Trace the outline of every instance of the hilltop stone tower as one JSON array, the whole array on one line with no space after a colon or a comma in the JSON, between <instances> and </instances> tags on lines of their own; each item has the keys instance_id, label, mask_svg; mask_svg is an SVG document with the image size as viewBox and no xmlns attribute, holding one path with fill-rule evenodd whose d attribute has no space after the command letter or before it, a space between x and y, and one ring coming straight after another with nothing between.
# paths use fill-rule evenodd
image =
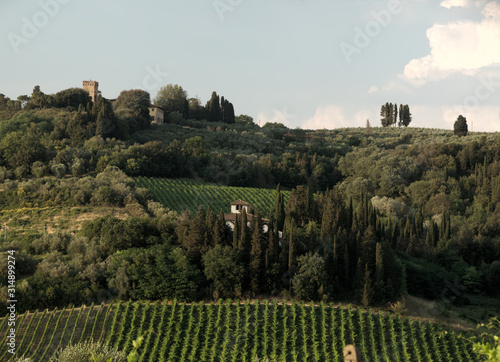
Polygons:
<instances>
[{"instance_id":1,"label":"hilltop stone tower","mask_svg":"<svg viewBox=\"0 0 500 362\"><path fill-rule=\"evenodd\" d=\"M88 92L92 99L92 102L96 102L98 94L98 87L99 83L96 81L83 81L83 89Z\"/></svg>"}]
</instances>

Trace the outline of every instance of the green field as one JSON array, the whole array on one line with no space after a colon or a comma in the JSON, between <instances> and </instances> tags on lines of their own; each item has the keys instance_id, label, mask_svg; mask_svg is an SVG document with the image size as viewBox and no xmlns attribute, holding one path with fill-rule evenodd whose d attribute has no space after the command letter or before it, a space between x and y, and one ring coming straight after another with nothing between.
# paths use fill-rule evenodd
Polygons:
<instances>
[{"instance_id":1,"label":"green field","mask_svg":"<svg viewBox=\"0 0 500 362\"><path fill-rule=\"evenodd\" d=\"M264 189L244 187L235 187L223 186L190 180L182 179L164 179L158 178L136 177L134 180L138 186L146 188L151 192L154 198L165 206L173 210L181 212L188 209L194 214L200 205L207 206L209 205L216 214L222 208L226 214L230 211L229 203L240 199L250 203L262 212L267 216L271 207L274 205L276 189ZM283 191L285 202L288 200L290 193L289 191Z\"/></svg>"},{"instance_id":2,"label":"green field","mask_svg":"<svg viewBox=\"0 0 500 362\"><path fill-rule=\"evenodd\" d=\"M343 361L343 349L346 344L356 344L364 361L478 361L466 336L441 326L382 313L376 314L359 309L336 307L323 304L308 306L296 303L285 304L265 301L244 304L230 301L208 304L200 303L132 302L128 301L103 305L23 314L17 317L16 355L30 357L38 361L47 361L58 348L92 339L130 353L133 340L142 334L144 341L138 352L141 356L140 361L255 361L257 356L259 360L282 361ZM10 359L6 347L6 336L2 336L1 361ZM6 331L6 318L1 318L0 329Z\"/></svg>"}]
</instances>

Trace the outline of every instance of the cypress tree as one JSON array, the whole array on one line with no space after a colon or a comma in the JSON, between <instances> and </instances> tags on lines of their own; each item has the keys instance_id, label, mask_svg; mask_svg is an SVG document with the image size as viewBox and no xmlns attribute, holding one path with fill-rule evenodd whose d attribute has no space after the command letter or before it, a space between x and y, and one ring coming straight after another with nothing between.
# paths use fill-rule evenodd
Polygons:
<instances>
[{"instance_id":1,"label":"cypress tree","mask_svg":"<svg viewBox=\"0 0 500 362\"><path fill-rule=\"evenodd\" d=\"M446 216L446 212L443 212L441 220L440 230L439 231L439 235L440 239L444 239L446 238L445 235L446 231L445 231L447 226L446 223L447 220Z\"/></svg>"},{"instance_id":2,"label":"cypress tree","mask_svg":"<svg viewBox=\"0 0 500 362\"><path fill-rule=\"evenodd\" d=\"M227 244L226 233L226 224L223 211L224 210L220 209L220 212L213 225L213 229L212 236L214 245L225 245Z\"/></svg>"},{"instance_id":3,"label":"cypress tree","mask_svg":"<svg viewBox=\"0 0 500 362\"><path fill-rule=\"evenodd\" d=\"M235 249L239 249L240 231L240 220L241 216L238 214L236 214L233 231L233 248Z\"/></svg>"},{"instance_id":4,"label":"cypress tree","mask_svg":"<svg viewBox=\"0 0 500 362\"><path fill-rule=\"evenodd\" d=\"M232 124L236 123L235 122L235 113L234 108L232 103L228 102L227 106L226 107L226 119L227 123Z\"/></svg>"},{"instance_id":5,"label":"cypress tree","mask_svg":"<svg viewBox=\"0 0 500 362\"><path fill-rule=\"evenodd\" d=\"M325 199L326 199L324 204L323 211L321 226L321 237L323 240L332 239L334 232L334 227L333 223L336 217L335 212L335 207L331 195L330 196L331 191L327 191L325 194Z\"/></svg>"},{"instance_id":6,"label":"cypress tree","mask_svg":"<svg viewBox=\"0 0 500 362\"><path fill-rule=\"evenodd\" d=\"M280 185L278 184L276 191L274 203L274 208L272 214L275 224L276 222L275 227L276 231L282 231L284 226L285 218L285 211L284 198L283 194L280 189Z\"/></svg>"},{"instance_id":7,"label":"cypress tree","mask_svg":"<svg viewBox=\"0 0 500 362\"><path fill-rule=\"evenodd\" d=\"M221 121L222 116L219 97L215 91L212 94L211 99L207 102L206 106L208 121L212 122L216 122Z\"/></svg>"},{"instance_id":8,"label":"cypress tree","mask_svg":"<svg viewBox=\"0 0 500 362\"><path fill-rule=\"evenodd\" d=\"M361 296L361 303L365 309L366 308L372 303L374 293L371 275L369 268L367 264L366 263L364 269L363 282L363 286Z\"/></svg>"},{"instance_id":9,"label":"cypress tree","mask_svg":"<svg viewBox=\"0 0 500 362\"><path fill-rule=\"evenodd\" d=\"M375 282L379 284L380 285L382 285L384 276L383 253L382 244L379 242L376 243L375 264Z\"/></svg>"},{"instance_id":10,"label":"cypress tree","mask_svg":"<svg viewBox=\"0 0 500 362\"><path fill-rule=\"evenodd\" d=\"M350 196L349 200L348 217L348 227L351 228L353 223L353 212L354 214L353 203L352 196Z\"/></svg>"},{"instance_id":11,"label":"cypress tree","mask_svg":"<svg viewBox=\"0 0 500 362\"><path fill-rule=\"evenodd\" d=\"M101 109L101 111L99 111L96 122L96 130L95 135L98 136L104 137L104 130L105 124L104 126L104 121L105 115L104 117L104 113Z\"/></svg>"},{"instance_id":12,"label":"cypress tree","mask_svg":"<svg viewBox=\"0 0 500 362\"><path fill-rule=\"evenodd\" d=\"M494 177L492 175L491 182L491 204L493 208L495 207L498 202L500 202L500 176Z\"/></svg>"},{"instance_id":13,"label":"cypress tree","mask_svg":"<svg viewBox=\"0 0 500 362\"><path fill-rule=\"evenodd\" d=\"M234 108L232 104L228 100L223 97L221 97L220 108L221 108L221 112L222 122L230 124L234 124L235 123L235 119Z\"/></svg>"},{"instance_id":14,"label":"cypress tree","mask_svg":"<svg viewBox=\"0 0 500 362\"><path fill-rule=\"evenodd\" d=\"M196 215L190 222L186 237L184 237L183 242L183 246L186 251L186 255L193 260L196 264L200 265L201 261L202 255L208 251L209 247L206 242L207 238L206 215L204 208L200 206Z\"/></svg>"},{"instance_id":15,"label":"cypress tree","mask_svg":"<svg viewBox=\"0 0 500 362\"><path fill-rule=\"evenodd\" d=\"M345 284L348 285L349 285L349 277L350 279L349 271L350 267L349 262L349 249L348 244L346 244L344 250L344 268Z\"/></svg>"},{"instance_id":16,"label":"cypress tree","mask_svg":"<svg viewBox=\"0 0 500 362\"><path fill-rule=\"evenodd\" d=\"M398 113L398 109L397 102L394 106L394 117L392 121L392 125L393 123L394 125L397 123Z\"/></svg>"},{"instance_id":17,"label":"cypress tree","mask_svg":"<svg viewBox=\"0 0 500 362\"><path fill-rule=\"evenodd\" d=\"M383 300L384 296L384 259L382 243L378 241L376 245L375 260L375 294L377 300Z\"/></svg>"},{"instance_id":18,"label":"cypress tree","mask_svg":"<svg viewBox=\"0 0 500 362\"><path fill-rule=\"evenodd\" d=\"M444 234L445 239L447 240L451 239L451 221L449 212L446 212L446 226Z\"/></svg>"},{"instance_id":19,"label":"cypress tree","mask_svg":"<svg viewBox=\"0 0 500 362\"><path fill-rule=\"evenodd\" d=\"M250 237L248 227L247 214L244 208L241 213L239 234L239 241L238 248L242 253L242 259L244 263L248 263L251 246L250 243Z\"/></svg>"},{"instance_id":20,"label":"cypress tree","mask_svg":"<svg viewBox=\"0 0 500 362\"><path fill-rule=\"evenodd\" d=\"M358 290L362 288L363 284L363 265L361 261L361 258L358 258L355 267L356 274L355 277L356 283L356 287Z\"/></svg>"},{"instance_id":21,"label":"cypress tree","mask_svg":"<svg viewBox=\"0 0 500 362\"><path fill-rule=\"evenodd\" d=\"M255 215L252 217L251 224L252 234L251 241L250 262L249 266L250 274L250 284L252 291L254 295L260 291L263 271L262 264L262 221L260 213L257 211Z\"/></svg>"},{"instance_id":22,"label":"cypress tree","mask_svg":"<svg viewBox=\"0 0 500 362\"><path fill-rule=\"evenodd\" d=\"M334 278L336 274L337 276L338 257L337 254L337 247L338 247L337 242L337 238L336 234L333 238L333 249L332 253L333 261L333 266Z\"/></svg>"},{"instance_id":23,"label":"cypress tree","mask_svg":"<svg viewBox=\"0 0 500 362\"><path fill-rule=\"evenodd\" d=\"M371 270L374 266L374 259L376 244L376 239L374 229L370 226L365 230L361 244L361 249L360 253L361 261L362 265L368 264Z\"/></svg>"},{"instance_id":24,"label":"cypress tree","mask_svg":"<svg viewBox=\"0 0 500 362\"><path fill-rule=\"evenodd\" d=\"M206 220L205 222L207 230L207 237L205 242L209 247L213 247L214 245L214 240L213 238L214 234L214 230L216 219L216 218L212 211L210 207L210 205L208 205L206 211Z\"/></svg>"},{"instance_id":25,"label":"cypress tree","mask_svg":"<svg viewBox=\"0 0 500 362\"><path fill-rule=\"evenodd\" d=\"M266 251L265 266L266 270L270 268L273 264L278 262L279 252L278 246L279 240L279 235L277 231L274 227L272 223L269 223L268 228L268 241Z\"/></svg>"},{"instance_id":26,"label":"cypress tree","mask_svg":"<svg viewBox=\"0 0 500 362\"><path fill-rule=\"evenodd\" d=\"M291 228L290 226L289 244L288 266L288 270L290 274L290 278L291 277L292 269L294 261L294 255L295 249L294 251L295 245L293 244L295 244L293 232L294 232L294 225L292 224Z\"/></svg>"},{"instance_id":27,"label":"cypress tree","mask_svg":"<svg viewBox=\"0 0 500 362\"><path fill-rule=\"evenodd\" d=\"M461 115L460 114L454 124L454 134L460 136L466 136L468 132L468 127L467 123L466 118Z\"/></svg>"},{"instance_id":28,"label":"cypress tree","mask_svg":"<svg viewBox=\"0 0 500 362\"><path fill-rule=\"evenodd\" d=\"M437 224L433 221L431 221L432 228L431 235L431 241L433 246L437 246L436 245L439 239L439 230Z\"/></svg>"},{"instance_id":29,"label":"cypress tree","mask_svg":"<svg viewBox=\"0 0 500 362\"><path fill-rule=\"evenodd\" d=\"M387 125L387 113L386 109L387 103L386 105L382 105L381 108L380 115L381 119L381 123L383 127L386 127Z\"/></svg>"},{"instance_id":30,"label":"cypress tree","mask_svg":"<svg viewBox=\"0 0 500 362\"><path fill-rule=\"evenodd\" d=\"M403 108L403 124L406 128L411 123L412 119L409 107L409 105L405 105Z\"/></svg>"},{"instance_id":31,"label":"cypress tree","mask_svg":"<svg viewBox=\"0 0 500 362\"><path fill-rule=\"evenodd\" d=\"M432 234L431 230L428 230L426 237L426 241L425 242L427 246L434 246L433 243L431 236Z\"/></svg>"}]
</instances>

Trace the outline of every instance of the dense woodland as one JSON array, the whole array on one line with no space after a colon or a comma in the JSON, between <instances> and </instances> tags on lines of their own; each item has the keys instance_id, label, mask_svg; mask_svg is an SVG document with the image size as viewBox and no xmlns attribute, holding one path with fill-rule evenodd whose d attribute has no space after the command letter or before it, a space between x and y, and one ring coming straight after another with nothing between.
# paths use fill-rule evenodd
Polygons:
<instances>
[{"instance_id":1,"label":"dense woodland","mask_svg":"<svg viewBox=\"0 0 500 362\"><path fill-rule=\"evenodd\" d=\"M21 96L15 101L0 95L0 204L3 210L53 206L98 206L141 209L138 216L122 219L109 216L86 221L80 230L10 236L5 233L0 250L18 249L18 297L20 310L60 306L117 298L146 299L175 298L188 301L210 298L237 298L267 296L295 297L304 300L356 300L365 306L397 300L405 292L431 299L445 298L453 303L467 303L467 295L481 294L497 296L500 279L500 135L407 128L378 128L307 131L277 124L255 125L250 116L234 116L233 104L214 93L205 106L178 86L168 85L154 99L168 111L167 123L151 127L147 106L152 102L149 93L139 90L123 91L113 105L101 96L94 105L85 91L73 88L48 96L36 86L31 96ZM266 210L254 210L251 216L242 214L233 233L225 225L221 212L202 204L196 214L174 212L154 201L147 190L137 187L130 176L193 178L224 185L276 188L276 201ZM1 294L6 293L6 275L0 276ZM292 191L286 206L280 188ZM411 119L408 106L402 106L403 119ZM262 222L269 224L269 232L263 233Z\"/></svg>"}]
</instances>

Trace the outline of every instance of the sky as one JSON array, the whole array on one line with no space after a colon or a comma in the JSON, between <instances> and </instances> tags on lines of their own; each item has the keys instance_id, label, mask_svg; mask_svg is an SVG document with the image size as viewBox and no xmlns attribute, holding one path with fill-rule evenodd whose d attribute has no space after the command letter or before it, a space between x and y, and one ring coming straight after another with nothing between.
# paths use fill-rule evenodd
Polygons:
<instances>
[{"instance_id":1,"label":"sky","mask_svg":"<svg viewBox=\"0 0 500 362\"><path fill-rule=\"evenodd\" d=\"M251 115L256 123L280 122L292 128L323 129L366 126L367 118L372 126L380 126L380 107L387 102L409 105L413 118L410 126L451 129L459 114L468 118L469 130L500 132L500 2L488 0L154 0L0 0L0 92L13 99L32 92L34 86L39 85L44 93L51 94L70 87L82 87L82 80L97 80L104 98L116 98L122 90L142 88L154 97L160 88L168 84L179 84L192 97L198 97L205 105L213 90L233 103L236 114Z\"/></svg>"}]
</instances>

